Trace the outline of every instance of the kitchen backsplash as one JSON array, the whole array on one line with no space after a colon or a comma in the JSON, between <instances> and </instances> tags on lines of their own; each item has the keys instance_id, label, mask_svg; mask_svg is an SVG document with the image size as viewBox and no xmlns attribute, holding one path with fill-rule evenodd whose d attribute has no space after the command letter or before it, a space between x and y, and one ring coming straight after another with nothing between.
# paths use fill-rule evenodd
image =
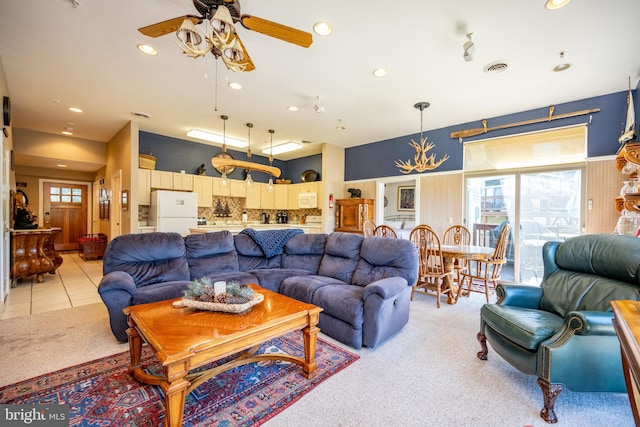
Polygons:
<instances>
[{"instance_id":1,"label":"kitchen backsplash","mask_svg":"<svg viewBox=\"0 0 640 427\"><path fill-rule=\"evenodd\" d=\"M270 213L271 222L276 223L276 214L282 210L275 209L271 210L243 209L244 199L233 197L216 197L214 200L214 207L208 208L198 208L198 218L204 218L209 222L229 220L234 221L241 221L242 217L242 212L247 211L248 222L253 222L260 221L262 212ZM321 209L299 209L297 210L287 210L288 213L289 223L299 222L301 216L305 217L311 215L322 215ZM148 222L149 206L141 205L139 208L138 222ZM220 206L224 212L228 207L229 217L218 217L216 214L216 207Z\"/></svg>"}]
</instances>

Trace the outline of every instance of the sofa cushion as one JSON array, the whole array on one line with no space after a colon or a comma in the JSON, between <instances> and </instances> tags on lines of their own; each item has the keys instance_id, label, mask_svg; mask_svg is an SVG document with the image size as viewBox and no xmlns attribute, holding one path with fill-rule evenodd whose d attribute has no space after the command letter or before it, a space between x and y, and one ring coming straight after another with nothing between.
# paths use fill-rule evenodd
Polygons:
<instances>
[{"instance_id":1,"label":"sofa cushion","mask_svg":"<svg viewBox=\"0 0 640 427\"><path fill-rule=\"evenodd\" d=\"M301 269L309 271L313 274L317 274L319 269L320 263L324 254L327 238L327 234L301 234L293 237L288 241L284 248L284 252L281 262L283 268L288 269Z\"/></svg>"},{"instance_id":2,"label":"sofa cushion","mask_svg":"<svg viewBox=\"0 0 640 427\"><path fill-rule=\"evenodd\" d=\"M388 277L404 277L409 285L413 285L417 281L418 261L417 248L412 242L407 240L372 236L363 240L360 251L360 259L351 281L353 285L365 286L375 281Z\"/></svg>"},{"instance_id":3,"label":"sofa cushion","mask_svg":"<svg viewBox=\"0 0 640 427\"><path fill-rule=\"evenodd\" d=\"M215 273L219 273L239 271L238 257L235 249L233 236L231 232L225 230L223 231L189 235L185 237L186 255L190 270L192 280Z\"/></svg>"},{"instance_id":4,"label":"sofa cushion","mask_svg":"<svg viewBox=\"0 0 640 427\"><path fill-rule=\"evenodd\" d=\"M245 234L238 234L234 236L234 242L238 257L239 271L246 271L263 268L279 268L281 264L281 255L276 255L267 259L259 245L249 236Z\"/></svg>"},{"instance_id":5,"label":"sofa cushion","mask_svg":"<svg viewBox=\"0 0 640 427\"><path fill-rule=\"evenodd\" d=\"M190 274L186 256L186 251L183 237L177 233L154 232L156 233L129 234L118 236L110 241L105 251L103 265L103 275L115 271L123 271L131 275L136 287L140 287L158 283L186 280L190 280Z\"/></svg>"},{"instance_id":6,"label":"sofa cushion","mask_svg":"<svg viewBox=\"0 0 640 427\"><path fill-rule=\"evenodd\" d=\"M359 329L363 326L363 300L362 295L363 291L363 287L359 286L339 284L330 284L319 288L315 291L311 300L312 304L322 307L325 314L341 320Z\"/></svg>"},{"instance_id":7,"label":"sofa cushion","mask_svg":"<svg viewBox=\"0 0 640 427\"><path fill-rule=\"evenodd\" d=\"M152 286L146 286L138 289L138 291L132 298L130 305L135 305L148 303L167 300L176 298L180 298L184 296L184 290L186 290L191 282L189 281L171 281L169 282L159 283Z\"/></svg>"},{"instance_id":8,"label":"sofa cushion","mask_svg":"<svg viewBox=\"0 0 640 427\"><path fill-rule=\"evenodd\" d=\"M537 351L539 344L551 336L563 326L564 319L556 314L547 311L517 307L498 305L500 304L485 304L481 309L481 318L487 325L501 335L508 338L517 344L533 352Z\"/></svg>"},{"instance_id":9,"label":"sofa cushion","mask_svg":"<svg viewBox=\"0 0 640 427\"><path fill-rule=\"evenodd\" d=\"M256 276L247 272L233 271L229 271L227 272L210 274L205 276L210 279L212 283L218 281L222 281L229 282L236 281L242 284L255 284L259 281Z\"/></svg>"},{"instance_id":10,"label":"sofa cushion","mask_svg":"<svg viewBox=\"0 0 640 427\"><path fill-rule=\"evenodd\" d=\"M280 286L280 293L286 296L308 303L312 303L312 299L315 292L321 287L334 284L341 285L347 285L347 283L331 277L316 275L309 275L307 276L294 276L283 280Z\"/></svg>"},{"instance_id":11,"label":"sofa cushion","mask_svg":"<svg viewBox=\"0 0 640 427\"><path fill-rule=\"evenodd\" d=\"M351 283L352 277L358 263L360 256L360 250L364 237L359 234L351 233L336 232L329 234L325 247L325 253L322 258L318 272L319 275L334 278L347 283Z\"/></svg>"},{"instance_id":12,"label":"sofa cushion","mask_svg":"<svg viewBox=\"0 0 640 427\"><path fill-rule=\"evenodd\" d=\"M290 277L299 276L304 276L312 274L308 270L300 269L272 268L260 269L250 270L245 273L250 274L257 278L257 282L261 287L280 293L280 286L282 281Z\"/></svg>"}]
</instances>

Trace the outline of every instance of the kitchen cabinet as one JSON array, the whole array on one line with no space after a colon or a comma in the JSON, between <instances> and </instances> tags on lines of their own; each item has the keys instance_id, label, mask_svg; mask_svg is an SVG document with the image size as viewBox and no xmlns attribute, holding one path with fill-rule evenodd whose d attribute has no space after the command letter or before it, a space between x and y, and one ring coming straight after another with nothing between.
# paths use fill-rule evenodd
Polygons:
<instances>
[{"instance_id":1,"label":"kitchen cabinet","mask_svg":"<svg viewBox=\"0 0 640 427\"><path fill-rule=\"evenodd\" d=\"M173 189L176 190L189 191L193 191L194 175L189 174L177 173L172 173L173 177Z\"/></svg>"},{"instance_id":2,"label":"kitchen cabinet","mask_svg":"<svg viewBox=\"0 0 640 427\"><path fill-rule=\"evenodd\" d=\"M272 191L268 191L268 184L263 184L261 188L261 209L276 209L275 198L275 190L276 186L275 183L272 187Z\"/></svg>"},{"instance_id":3,"label":"kitchen cabinet","mask_svg":"<svg viewBox=\"0 0 640 427\"><path fill-rule=\"evenodd\" d=\"M289 209L298 209L299 202L298 202L300 190L300 184L289 184L288 187L287 205L286 208Z\"/></svg>"},{"instance_id":4,"label":"kitchen cabinet","mask_svg":"<svg viewBox=\"0 0 640 427\"><path fill-rule=\"evenodd\" d=\"M228 179L228 183L226 187L220 186L221 178L213 178L213 196L219 196L247 198L247 192L244 180Z\"/></svg>"},{"instance_id":5,"label":"kitchen cabinet","mask_svg":"<svg viewBox=\"0 0 640 427\"><path fill-rule=\"evenodd\" d=\"M198 207L213 207L213 178L199 175L195 175L193 178L193 189L198 195Z\"/></svg>"},{"instance_id":6,"label":"kitchen cabinet","mask_svg":"<svg viewBox=\"0 0 640 427\"><path fill-rule=\"evenodd\" d=\"M317 193L318 206L320 209L322 202L322 181L316 181L314 182L287 185L287 209L299 209L299 193Z\"/></svg>"},{"instance_id":7,"label":"kitchen cabinet","mask_svg":"<svg viewBox=\"0 0 640 427\"><path fill-rule=\"evenodd\" d=\"M151 188L156 189L164 189L173 190L173 172L154 170L150 170L150 184Z\"/></svg>"},{"instance_id":8,"label":"kitchen cabinet","mask_svg":"<svg viewBox=\"0 0 640 427\"><path fill-rule=\"evenodd\" d=\"M274 209L284 209L288 208L288 189L289 185L274 185Z\"/></svg>"},{"instance_id":9,"label":"kitchen cabinet","mask_svg":"<svg viewBox=\"0 0 640 427\"><path fill-rule=\"evenodd\" d=\"M138 201L137 205L150 205L151 177L150 170L146 169L138 169Z\"/></svg>"},{"instance_id":10,"label":"kitchen cabinet","mask_svg":"<svg viewBox=\"0 0 640 427\"><path fill-rule=\"evenodd\" d=\"M248 209L259 209L263 208L261 201L261 194L262 188L267 186L264 184L255 182L252 186L246 188L246 194L245 207Z\"/></svg>"},{"instance_id":11,"label":"kitchen cabinet","mask_svg":"<svg viewBox=\"0 0 640 427\"><path fill-rule=\"evenodd\" d=\"M374 199L353 198L348 199L340 199L336 200L336 222L335 231L356 233L363 234L363 229L362 229L365 219L369 219L373 220L374 214Z\"/></svg>"}]
</instances>

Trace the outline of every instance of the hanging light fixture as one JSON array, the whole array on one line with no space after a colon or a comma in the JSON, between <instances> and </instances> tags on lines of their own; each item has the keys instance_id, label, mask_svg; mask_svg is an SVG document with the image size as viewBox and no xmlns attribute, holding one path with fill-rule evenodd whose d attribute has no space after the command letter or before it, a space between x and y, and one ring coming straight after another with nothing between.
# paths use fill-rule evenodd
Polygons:
<instances>
[{"instance_id":1,"label":"hanging light fixture","mask_svg":"<svg viewBox=\"0 0 640 427\"><path fill-rule=\"evenodd\" d=\"M229 117L225 115L221 115L220 117L223 121L223 138L222 153L226 153L227 150L226 145L226 121ZM225 166L223 166L222 169L223 173L222 174L222 178L220 182L220 186L224 188L228 187L227 169L229 169Z\"/></svg>"},{"instance_id":2,"label":"hanging light fixture","mask_svg":"<svg viewBox=\"0 0 640 427\"><path fill-rule=\"evenodd\" d=\"M407 174L413 171L422 172L429 170L434 170L449 158L449 154L445 154L440 160L436 161L435 154L428 156L426 153L434 147L434 143L426 143L426 138L423 138L423 111L431 105L427 102L418 102L413 107L420 110L420 142L419 144L412 140L409 144L416 152L414 157L415 165L412 165L410 159L406 162L399 160L394 163L401 173Z\"/></svg>"},{"instance_id":3,"label":"hanging light fixture","mask_svg":"<svg viewBox=\"0 0 640 427\"><path fill-rule=\"evenodd\" d=\"M273 133L276 132L272 129L267 130L271 134L270 143L270 147L269 164L272 168L273 167L272 162L273 164ZM274 190L273 178L270 174L267 189L268 192L273 192Z\"/></svg>"},{"instance_id":4,"label":"hanging light fixture","mask_svg":"<svg viewBox=\"0 0 640 427\"><path fill-rule=\"evenodd\" d=\"M250 145L251 137L251 129L254 125L251 123L247 123L246 125L248 128L248 145L247 158L250 159L252 154L251 151L251 143ZM247 169L247 174L245 182L246 187L250 187L254 184L251 174L251 169Z\"/></svg>"},{"instance_id":5,"label":"hanging light fixture","mask_svg":"<svg viewBox=\"0 0 640 427\"><path fill-rule=\"evenodd\" d=\"M263 172L276 177L280 176L281 172L279 168L265 165L248 161L236 160L229 156L215 156L211 158L211 163L214 168L222 173L222 180L219 185L224 186L228 185L227 170L231 170L236 167L251 171L256 171ZM223 115L219 117L223 120L223 131L222 152L226 154L226 121L229 116ZM247 154L250 159L251 156L250 145ZM249 128L253 127L253 124L248 123L247 125ZM246 184L250 186L253 181L251 178L251 183Z\"/></svg>"}]
</instances>

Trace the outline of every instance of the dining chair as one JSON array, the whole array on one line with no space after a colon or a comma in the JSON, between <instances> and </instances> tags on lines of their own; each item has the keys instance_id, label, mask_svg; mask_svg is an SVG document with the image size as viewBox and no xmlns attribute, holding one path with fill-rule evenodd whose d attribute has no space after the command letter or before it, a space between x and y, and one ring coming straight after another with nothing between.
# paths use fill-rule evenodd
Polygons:
<instances>
[{"instance_id":1,"label":"dining chair","mask_svg":"<svg viewBox=\"0 0 640 427\"><path fill-rule=\"evenodd\" d=\"M363 224L363 233L364 237L366 237L373 236L376 226L374 221L370 219L365 219L364 223Z\"/></svg>"},{"instance_id":2,"label":"dining chair","mask_svg":"<svg viewBox=\"0 0 640 427\"><path fill-rule=\"evenodd\" d=\"M440 308L440 304L441 296L451 294L452 288L443 290L444 278L453 272L445 272L440 240L438 236L432 228L427 225L420 225L411 230L410 239L417 247L419 264L418 271L418 280L412 289L411 300L413 300L415 291L420 291L426 293L431 293L435 292L437 299L437 308Z\"/></svg>"},{"instance_id":3,"label":"dining chair","mask_svg":"<svg viewBox=\"0 0 640 427\"><path fill-rule=\"evenodd\" d=\"M462 279L458 289L458 293L457 297L466 293L467 297L472 292L484 293L488 304L490 296L494 291L500 279L500 274L503 266L506 262L506 252L510 230L510 225L505 223L499 235L493 255L485 260L471 261L468 271L462 273Z\"/></svg>"},{"instance_id":4,"label":"dining chair","mask_svg":"<svg viewBox=\"0 0 640 427\"><path fill-rule=\"evenodd\" d=\"M463 225L453 225L444 232L442 243L445 245L471 245L471 231ZM468 269L469 264L467 259L459 258L453 258L453 264L455 273L455 279L459 287L461 278L461 272L469 270Z\"/></svg>"},{"instance_id":5,"label":"dining chair","mask_svg":"<svg viewBox=\"0 0 640 427\"><path fill-rule=\"evenodd\" d=\"M373 235L376 236L385 237L398 238L397 234L392 227L383 224L376 227L375 227Z\"/></svg>"}]
</instances>

